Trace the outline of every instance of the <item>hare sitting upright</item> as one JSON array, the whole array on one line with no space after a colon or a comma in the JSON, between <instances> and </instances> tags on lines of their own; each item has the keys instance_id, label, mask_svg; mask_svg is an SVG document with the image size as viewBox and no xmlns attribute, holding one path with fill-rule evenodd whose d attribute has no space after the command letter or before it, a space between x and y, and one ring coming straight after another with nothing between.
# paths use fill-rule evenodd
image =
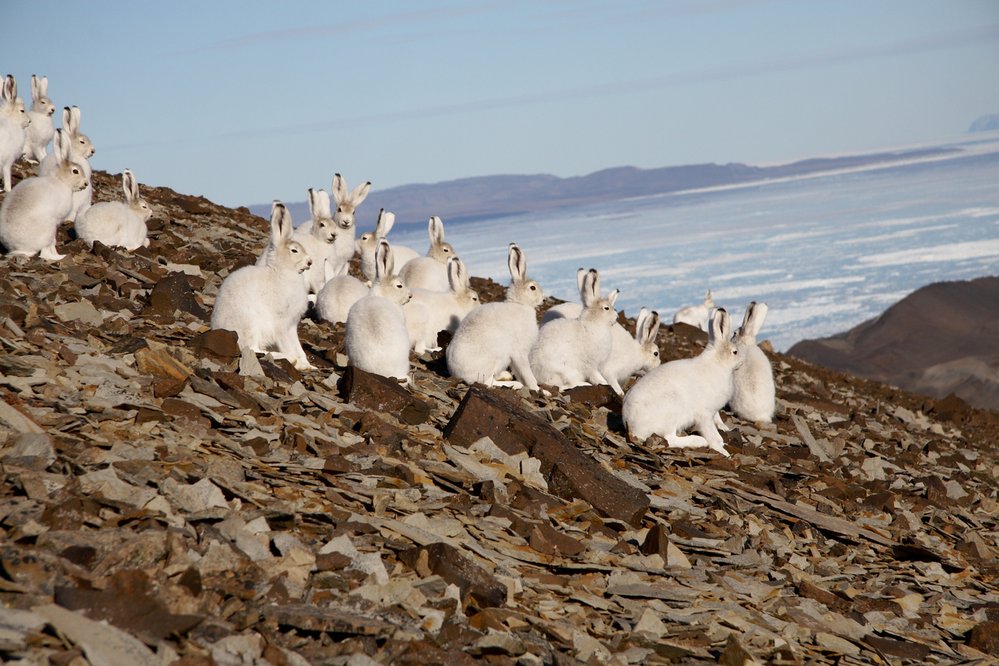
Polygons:
<instances>
[{"instance_id":1,"label":"hare sitting upright","mask_svg":"<svg viewBox=\"0 0 999 666\"><path fill-rule=\"evenodd\" d=\"M10 192L12 188L12 166L22 155L28 129L30 125L30 117L25 109L23 101L17 94L17 83L12 75L8 75L4 78L0 92L0 175L2 175L4 191Z\"/></svg>"},{"instance_id":2,"label":"hare sitting upright","mask_svg":"<svg viewBox=\"0 0 999 666\"><path fill-rule=\"evenodd\" d=\"M0 206L0 241L9 254L24 256L38 255L45 260L59 260L65 256L57 252L55 246L57 229L72 209L73 195L87 187L88 182L81 165L71 159L69 144L62 130L57 130L54 139L53 170L47 175L27 178L19 182L5 198Z\"/></svg>"},{"instance_id":3,"label":"hare sitting upright","mask_svg":"<svg viewBox=\"0 0 999 666\"><path fill-rule=\"evenodd\" d=\"M308 360L298 337L298 325L308 306L308 300L304 286L303 274L312 264L303 246L292 238L292 219L283 203L275 201L272 208L271 221L271 241L273 248L264 265L245 266L228 275L219 287L211 318L211 328L231 330L237 333L240 347L258 353L276 351L278 356L289 359L297 369L308 369L313 367Z\"/></svg>"},{"instance_id":4,"label":"hare sitting upright","mask_svg":"<svg viewBox=\"0 0 999 666\"><path fill-rule=\"evenodd\" d=\"M380 239L385 238L394 226L396 217L394 213L381 209L374 230L363 234L355 242L356 253L360 256L362 274L368 282L373 282L375 277L375 255ZM419 256L415 250L393 243L392 248L395 264L402 267L410 260Z\"/></svg>"},{"instance_id":5,"label":"hare sitting upright","mask_svg":"<svg viewBox=\"0 0 999 666\"><path fill-rule=\"evenodd\" d=\"M708 289L703 303L684 307L677 311L674 316L673 323L684 323L698 328L705 331L708 331L708 323L715 305L713 300L712 291Z\"/></svg>"},{"instance_id":6,"label":"hare sitting upright","mask_svg":"<svg viewBox=\"0 0 999 666\"><path fill-rule=\"evenodd\" d=\"M762 327L768 311L768 305L754 302L750 303L745 314L743 324L735 336L735 342L743 359L742 365L734 372L734 393L728 404L733 412L741 418L758 423L770 423L773 419L775 411L775 386L772 367L768 358L757 344L756 337Z\"/></svg>"},{"instance_id":7,"label":"hare sitting upright","mask_svg":"<svg viewBox=\"0 0 999 666\"><path fill-rule=\"evenodd\" d=\"M24 157L39 163L47 156L47 146L54 136L54 129L52 117L56 109L52 101L47 95L48 78L31 75L32 108L28 113L30 124L27 129L23 150Z\"/></svg>"},{"instance_id":8,"label":"hare sitting upright","mask_svg":"<svg viewBox=\"0 0 999 666\"><path fill-rule=\"evenodd\" d=\"M87 180L87 186L82 190L75 192L73 196L73 206L65 221L72 222L90 206L92 202L91 166L88 159L95 154L95 149L89 137L80 131L80 109L74 106L64 108L62 119L63 123L64 140L68 141L71 151L72 160L82 167ZM54 158L50 155L43 159L39 166L39 175L49 175L56 167Z\"/></svg>"},{"instance_id":9,"label":"hare sitting upright","mask_svg":"<svg viewBox=\"0 0 999 666\"><path fill-rule=\"evenodd\" d=\"M402 307L410 298L410 291L395 274L391 248L385 239L381 239L376 254L376 278L368 295L357 301L350 309L346 323L345 347L350 365L368 372L409 382L409 339Z\"/></svg>"}]
</instances>

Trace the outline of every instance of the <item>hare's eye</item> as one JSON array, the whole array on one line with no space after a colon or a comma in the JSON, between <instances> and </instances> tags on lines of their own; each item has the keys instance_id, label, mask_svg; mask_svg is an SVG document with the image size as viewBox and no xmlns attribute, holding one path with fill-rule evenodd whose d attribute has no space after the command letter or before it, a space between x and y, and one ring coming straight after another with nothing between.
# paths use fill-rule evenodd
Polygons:
<instances>
[{"instance_id":1,"label":"hare's eye","mask_svg":"<svg viewBox=\"0 0 999 666\"><path fill-rule=\"evenodd\" d=\"M658 351L654 351L653 354L654 357L659 357L659 351L657 350Z\"/></svg>"},{"instance_id":2,"label":"hare's eye","mask_svg":"<svg viewBox=\"0 0 999 666\"><path fill-rule=\"evenodd\" d=\"M85 143L83 139L79 139L79 142L80 144L84 144Z\"/></svg>"},{"instance_id":3,"label":"hare's eye","mask_svg":"<svg viewBox=\"0 0 999 666\"><path fill-rule=\"evenodd\" d=\"M530 285L530 287L529 287L531 291L536 291L537 287L534 285Z\"/></svg>"},{"instance_id":4,"label":"hare's eye","mask_svg":"<svg viewBox=\"0 0 999 666\"><path fill-rule=\"evenodd\" d=\"M80 172L81 171L77 168L75 168L71 171L74 175L78 175Z\"/></svg>"},{"instance_id":5,"label":"hare's eye","mask_svg":"<svg viewBox=\"0 0 999 666\"><path fill-rule=\"evenodd\" d=\"M403 285L401 284L396 284L396 288L399 289L403 289Z\"/></svg>"}]
</instances>

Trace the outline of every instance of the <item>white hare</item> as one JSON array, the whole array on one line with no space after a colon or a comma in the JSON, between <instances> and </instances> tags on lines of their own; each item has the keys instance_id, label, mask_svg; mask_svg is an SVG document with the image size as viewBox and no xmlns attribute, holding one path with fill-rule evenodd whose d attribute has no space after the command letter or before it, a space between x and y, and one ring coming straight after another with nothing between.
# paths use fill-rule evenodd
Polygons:
<instances>
[{"instance_id":1,"label":"white hare","mask_svg":"<svg viewBox=\"0 0 999 666\"><path fill-rule=\"evenodd\" d=\"M601 370L605 378L615 377L619 385L624 385L632 375L658 367L661 361L657 338L661 323L658 313L642 307L636 318L634 335L630 334L620 323L616 322L611 328L613 342L610 356ZM579 303L565 302L554 306L548 309L542 318L542 330L548 322L558 318L578 318L584 307ZM582 280L586 273L585 269L580 268L577 273L577 287L582 290Z\"/></svg>"},{"instance_id":2,"label":"white hare","mask_svg":"<svg viewBox=\"0 0 999 666\"><path fill-rule=\"evenodd\" d=\"M72 207L73 193L84 189L88 182L80 165L71 160L69 144L60 130L55 133L53 157L55 168L49 175L27 178L19 182L5 198L0 208L0 240L9 254L24 256L40 255L45 260L59 260L65 256L55 251L56 231Z\"/></svg>"},{"instance_id":3,"label":"white hare","mask_svg":"<svg viewBox=\"0 0 999 666\"><path fill-rule=\"evenodd\" d=\"M349 311L346 324L345 347L350 365L368 372L409 382L409 339L402 307L410 298L409 290L394 273L394 265L391 248L386 240L382 239L376 252L376 278L369 294L355 303Z\"/></svg>"},{"instance_id":4,"label":"white hare","mask_svg":"<svg viewBox=\"0 0 999 666\"><path fill-rule=\"evenodd\" d=\"M605 377L602 371L611 355L613 341L611 327L616 324L617 316L614 305L619 292L615 289L605 298L601 298L599 274L596 270L591 269L582 276L580 294L583 307L577 318L556 318L543 325L529 356L532 370L539 383L555 386L561 389L587 384L607 384L619 395L624 395L616 377Z\"/></svg>"},{"instance_id":5,"label":"white hare","mask_svg":"<svg viewBox=\"0 0 999 666\"><path fill-rule=\"evenodd\" d=\"M316 296L315 306L317 314L322 320L332 323L345 323L351 307L359 300L367 295L370 290L368 285L347 273L348 265L344 263L340 268L339 274L333 274L333 260L327 259L325 263L326 273L326 282Z\"/></svg>"},{"instance_id":6,"label":"white hare","mask_svg":"<svg viewBox=\"0 0 999 666\"><path fill-rule=\"evenodd\" d=\"M509 368L520 383L535 392L540 389L530 366L529 354L538 334L536 310L544 298L541 287L527 276L527 265L525 255L515 243L509 245L508 264L512 280L506 291L506 301L484 304L474 309L463 319L447 349L446 355L449 372L452 376L468 383L480 382L489 386L499 385L495 376Z\"/></svg>"},{"instance_id":7,"label":"white hare","mask_svg":"<svg viewBox=\"0 0 999 666\"><path fill-rule=\"evenodd\" d=\"M51 118L55 111L55 107L52 101L47 95L48 81L47 77L31 76L32 108L28 113L30 124L27 129L23 150L23 154L28 158L40 163L47 155L47 146L54 136L54 126Z\"/></svg>"},{"instance_id":8,"label":"white hare","mask_svg":"<svg viewBox=\"0 0 999 666\"><path fill-rule=\"evenodd\" d=\"M712 295L712 291L708 289L703 303L684 307L676 312L673 319L673 323L684 323L698 328L705 331L708 331L708 322L711 317L715 305Z\"/></svg>"},{"instance_id":9,"label":"white hare","mask_svg":"<svg viewBox=\"0 0 999 666\"><path fill-rule=\"evenodd\" d=\"M87 187L73 195L73 207L66 220L73 221L91 205L92 201L91 166L88 159L95 153L94 146L88 136L80 132L80 111L78 107L64 107L62 118L65 137L69 142L72 158L76 162L83 168L87 181ZM47 156L41 162L39 168L39 175L48 175L55 167L53 156Z\"/></svg>"},{"instance_id":10,"label":"white hare","mask_svg":"<svg viewBox=\"0 0 999 666\"><path fill-rule=\"evenodd\" d=\"M442 292L420 289L412 289L412 299L403 307L412 347L418 355L429 349L438 349L437 340L439 331L455 332L463 319L471 310L479 305L479 296L470 286L468 271L459 257L452 257L447 263L450 291Z\"/></svg>"},{"instance_id":11,"label":"white hare","mask_svg":"<svg viewBox=\"0 0 999 666\"><path fill-rule=\"evenodd\" d=\"M430 241L430 247L426 256L413 258L405 264L400 271L400 276L411 289L418 288L436 291L447 291L449 287L447 272L447 262L455 253L453 247L444 241L444 226L441 218L434 216L429 219L428 226L428 233Z\"/></svg>"},{"instance_id":12,"label":"white hare","mask_svg":"<svg viewBox=\"0 0 999 666\"><path fill-rule=\"evenodd\" d=\"M652 370L638 380L625 396L622 408L622 417L631 441L641 441L654 434L664 437L670 447L708 447L724 455L729 456L715 422L718 411L729 401L733 391L733 374L739 366L742 358L735 344L732 340L729 315L724 309L718 309L712 317L709 344L698 357L671 361ZM701 434L683 436L678 433L692 426Z\"/></svg>"},{"instance_id":13,"label":"white hare","mask_svg":"<svg viewBox=\"0 0 999 666\"><path fill-rule=\"evenodd\" d=\"M239 347L258 353L276 351L279 357L288 358L297 369L312 368L298 338L298 325L308 306L308 300L303 284L303 274L312 263L303 246L292 238L292 219L285 206L279 202L274 202L271 217L271 242L274 248L264 265L245 266L228 275L219 287L212 314L211 329L225 329L237 332Z\"/></svg>"},{"instance_id":14,"label":"white hare","mask_svg":"<svg viewBox=\"0 0 999 666\"><path fill-rule=\"evenodd\" d=\"M125 169L122 175L122 187L126 201L100 202L85 210L75 221L76 236L92 247L96 240L110 247L123 247L126 251L149 246L147 222L153 213L147 202L140 197L137 181L130 170Z\"/></svg>"},{"instance_id":15,"label":"white hare","mask_svg":"<svg viewBox=\"0 0 999 666\"><path fill-rule=\"evenodd\" d=\"M23 100L18 96L16 80L10 74L4 78L0 95L0 175L2 175L4 191L10 192L12 188L12 166L21 157L30 122L29 114L25 110Z\"/></svg>"},{"instance_id":16,"label":"white hare","mask_svg":"<svg viewBox=\"0 0 999 666\"><path fill-rule=\"evenodd\" d=\"M381 209L376 224L374 231L362 234L355 243L356 253L360 256L361 270L364 278L370 282L374 281L375 271L375 255L379 240L386 237L393 227L396 217L394 213ZM408 261L420 255L414 250L394 243L392 247L395 264L403 267Z\"/></svg>"},{"instance_id":17,"label":"white hare","mask_svg":"<svg viewBox=\"0 0 999 666\"><path fill-rule=\"evenodd\" d=\"M734 392L729 402L729 406L736 415L748 421L767 423L772 422L775 411L775 387L771 363L765 354L757 345L756 337L764 322L769 308L765 303L751 302L747 308L742 326L736 334L735 342L743 359L742 365L734 371Z\"/></svg>"},{"instance_id":18,"label":"white hare","mask_svg":"<svg viewBox=\"0 0 999 666\"><path fill-rule=\"evenodd\" d=\"M332 216L336 229L336 234L333 243L334 247L332 255L335 259L332 267L334 274L339 274L342 265L349 263L355 252L355 237L356 233L355 210L369 194L371 186L371 182L365 182L348 192L347 183L338 172L332 180L331 188L333 201L335 207ZM312 221L303 224L299 229L304 232L308 232L312 226Z\"/></svg>"},{"instance_id":19,"label":"white hare","mask_svg":"<svg viewBox=\"0 0 999 666\"><path fill-rule=\"evenodd\" d=\"M293 232L292 238L303 246L312 263L310 267L303 275L305 288L309 294L318 294L326 282L326 270L327 260L336 264L334 241L339 231L331 216L329 195L324 190L309 188L308 193L308 202L311 218L308 222L301 225ZM268 244L257 260L256 265L264 265L269 254L273 252L273 244Z\"/></svg>"}]
</instances>

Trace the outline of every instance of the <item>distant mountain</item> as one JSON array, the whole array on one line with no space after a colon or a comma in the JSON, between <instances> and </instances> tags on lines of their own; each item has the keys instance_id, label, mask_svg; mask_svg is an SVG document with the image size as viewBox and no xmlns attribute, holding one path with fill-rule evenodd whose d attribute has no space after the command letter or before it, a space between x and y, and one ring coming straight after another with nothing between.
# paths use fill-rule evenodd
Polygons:
<instances>
[{"instance_id":1,"label":"distant mountain","mask_svg":"<svg viewBox=\"0 0 999 666\"><path fill-rule=\"evenodd\" d=\"M999 130L999 114L988 114L979 117L972 123L968 130L970 132L975 132L994 131Z\"/></svg>"},{"instance_id":2,"label":"distant mountain","mask_svg":"<svg viewBox=\"0 0 999 666\"><path fill-rule=\"evenodd\" d=\"M818 364L935 397L944 397L952 392L972 405L999 411L999 277L986 277L973 280L937 283L919 289L894 305L878 317L863 323L847 332L821 339L801 341L792 347L787 354Z\"/></svg>"},{"instance_id":3,"label":"distant mountain","mask_svg":"<svg viewBox=\"0 0 999 666\"><path fill-rule=\"evenodd\" d=\"M563 178L548 174L482 176L429 184L412 184L382 190L374 189L363 205L367 219L373 220L378 209L384 208L397 214L396 226L425 225L429 216L438 215L450 224L547 210L583 204L614 201L633 197L657 195L684 190L737 184L924 157L953 152L952 148L933 148L898 152L887 152L854 156L809 159L779 166L759 167L736 163L720 165L715 163L645 169L627 166L611 168L582 176ZM309 219L308 205L304 202L285 202L296 221ZM249 206L252 213L269 218L270 203Z\"/></svg>"}]
</instances>

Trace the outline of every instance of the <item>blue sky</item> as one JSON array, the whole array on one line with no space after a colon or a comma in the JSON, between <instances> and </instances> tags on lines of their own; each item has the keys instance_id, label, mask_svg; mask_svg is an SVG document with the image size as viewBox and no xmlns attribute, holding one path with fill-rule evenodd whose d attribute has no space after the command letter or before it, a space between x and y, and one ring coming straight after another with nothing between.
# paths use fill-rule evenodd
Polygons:
<instances>
[{"instance_id":1,"label":"blue sky","mask_svg":"<svg viewBox=\"0 0 999 666\"><path fill-rule=\"evenodd\" d=\"M230 205L304 200L307 187L328 187L334 172L341 172L351 185L370 179L376 188L500 173L551 173L565 178L619 165L650 167L714 161L762 164L936 140L961 135L978 115L999 112L999 2L962 0L704 0L596 2L585 0L374 2L257 2L253 1L61 2L4 2L0 10L0 72L14 74L27 98L31 73L49 76L49 92L57 106L79 105L83 129L95 143L94 167L117 172L130 167L142 183L163 185Z\"/></svg>"}]
</instances>

